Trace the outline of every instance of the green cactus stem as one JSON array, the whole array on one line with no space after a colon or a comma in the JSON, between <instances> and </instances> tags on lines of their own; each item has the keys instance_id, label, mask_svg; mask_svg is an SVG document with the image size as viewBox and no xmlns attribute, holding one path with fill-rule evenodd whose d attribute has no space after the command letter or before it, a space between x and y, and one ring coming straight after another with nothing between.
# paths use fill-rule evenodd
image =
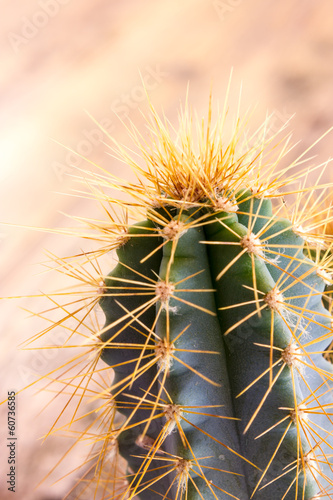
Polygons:
<instances>
[{"instance_id":1,"label":"green cactus stem","mask_svg":"<svg viewBox=\"0 0 333 500\"><path fill-rule=\"evenodd\" d=\"M152 146L138 144L148 165L145 170L119 146L119 154L134 170L139 180L131 184L103 174L91 174L96 189L116 188L127 195L126 201L114 200L102 191L101 200L125 210L127 223L122 225L113 221L109 248L117 248L118 263L104 278L99 304L104 314L104 327L96 328L88 346L102 366L96 374L107 371L114 380L101 389L101 395L108 394L121 418L104 433L105 442L116 442L116 455L126 459L126 470L118 481L103 480L104 448L96 468L97 486L93 498L98 498L98 486L103 485L102 500L227 500L306 500L333 499L333 365L326 357L333 338L331 309L328 305L332 283L332 239L324 230L333 219L329 206L325 213L319 202L310 204L310 199L323 199L328 186L318 183L306 189L294 185L307 178L311 169L301 167L302 157L278 174L279 164L287 151L287 143L277 148L274 136L249 147L244 123L238 116L232 137L227 141L221 128L224 116L213 126L210 108L207 127L200 123L198 137L194 138L189 110L183 112L178 136L174 139L167 125L152 108ZM108 236L105 225L100 223L103 243ZM88 369L85 377L93 376ZM97 263L101 252L96 251Z\"/></svg>"}]
</instances>

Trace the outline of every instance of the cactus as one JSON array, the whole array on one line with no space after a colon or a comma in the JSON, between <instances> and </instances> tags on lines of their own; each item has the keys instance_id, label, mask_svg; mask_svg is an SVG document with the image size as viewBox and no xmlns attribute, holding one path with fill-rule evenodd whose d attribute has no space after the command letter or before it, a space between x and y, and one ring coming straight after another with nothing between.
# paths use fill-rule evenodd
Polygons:
<instances>
[{"instance_id":1,"label":"cactus","mask_svg":"<svg viewBox=\"0 0 333 500\"><path fill-rule=\"evenodd\" d=\"M77 278L79 270L90 263L98 274L90 282L99 293L92 294L85 317L98 302L104 314L104 325L94 329L85 345L90 360L87 367L69 382L65 375L62 382L74 391L71 397L86 392L90 378L112 372L113 380L99 385L98 431L93 431L90 423L79 439L95 438L91 459L96 481L95 498L119 500L130 498L145 500L214 500L235 499L308 500L333 498L333 369L326 352L332 341L331 312L327 306L332 280L332 239L324 230L333 217L322 209L330 186L321 184L306 188L304 180L318 168L302 167L302 156L280 172L278 168L288 150L288 140L281 145L274 136L265 137L266 123L262 129L264 137L252 146L242 144L246 123L238 119L229 142L224 137L223 116L212 126L211 103L206 127L200 125L197 140L193 136L189 111L183 112L177 140L173 140L167 122L160 119L152 107L151 128L153 145L140 146L148 167L143 168L119 146L120 157L131 166L139 180L135 183L121 181L104 172L89 174L94 194L107 205L122 208L126 217L117 219L107 207L108 222L87 221L101 236L89 236L104 243L95 253L84 255L85 263L61 261L59 267ZM96 262L111 249L116 250L118 263L109 274L101 272ZM109 471L117 468L119 455L126 459L126 470L118 477ZM126 193L127 200L121 201L104 193L110 187ZM76 312L70 316L78 320L78 330L83 324ZM75 410L71 425L82 418ZM132 128L133 139L140 142L139 133ZM320 214L321 222L312 223Z\"/></svg>"}]
</instances>

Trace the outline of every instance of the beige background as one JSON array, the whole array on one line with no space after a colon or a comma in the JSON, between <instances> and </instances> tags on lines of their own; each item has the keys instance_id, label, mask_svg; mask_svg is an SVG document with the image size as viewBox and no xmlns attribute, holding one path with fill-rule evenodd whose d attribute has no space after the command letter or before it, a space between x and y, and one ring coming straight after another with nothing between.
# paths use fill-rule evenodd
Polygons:
<instances>
[{"instance_id":1,"label":"beige background","mask_svg":"<svg viewBox=\"0 0 333 500\"><path fill-rule=\"evenodd\" d=\"M106 153L105 140L84 110L103 123L118 140L126 141L124 129L114 112L122 118L128 115L138 127L143 127L139 107L146 107L140 74L146 83L153 104L176 124L178 105L184 98L190 81L190 100L200 116L205 114L211 85L215 101L223 102L231 67L234 72L230 100L236 102L242 81L244 106L257 105L255 118L260 124L267 112L272 113L277 127L295 113L292 123L295 142L300 141L291 156L291 161L333 124L333 5L331 0L181 0L94 0L2 0L0 34L0 221L10 225L0 226L0 278L1 296L36 294L61 286L61 279L41 272L38 262L45 260L44 248L61 255L74 254L83 245L74 238L33 231L13 225L58 228L73 225L61 213L93 215L99 211L77 197L66 196L76 185L71 177L75 172L73 166L86 167L84 163L58 143L79 152L113 172L127 176L125 168ZM64 452L68 444L64 438L51 439L42 446L38 439L45 431L61 406L61 400L37 417L48 396L30 391L19 394L17 411L18 459L18 477L16 498L23 500L59 500L73 484L72 476L53 486L48 480L36 491L34 487ZM40 311L39 299L1 300L0 360L1 364L1 401L6 397L7 390L18 389L32 382L34 373L40 374L59 363L59 356L48 360L35 353L18 351L17 344L44 327L37 319L27 319L28 314L18 307ZM6 407L0 408L0 498L15 498L6 491ZM319 164L332 155L332 133L312 149ZM61 476L67 469L66 463L54 478ZM72 464L81 459L78 451L72 459Z\"/></svg>"}]
</instances>

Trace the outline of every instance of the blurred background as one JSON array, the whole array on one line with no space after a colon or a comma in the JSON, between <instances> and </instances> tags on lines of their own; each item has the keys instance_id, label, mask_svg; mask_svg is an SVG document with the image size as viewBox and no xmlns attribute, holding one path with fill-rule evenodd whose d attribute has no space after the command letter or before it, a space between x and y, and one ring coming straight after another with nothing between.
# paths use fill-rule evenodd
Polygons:
<instances>
[{"instance_id":1,"label":"blurred background","mask_svg":"<svg viewBox=\"0 0 333 500\"><path fill-rule=\"evenodd\" d=\"M243 107L256 106L255 120L260 125L267 113L272 114L272 127L277 129L294 115L290 125L296 145L290 156L291 162L333 125L333 5L331 0L181 0L94 0L2 0L0 37L0 223L0 293L1 297L36 295L62 286L61 276L53 279L37 264L46 260L45 248L61 256L78 253L82 243L75 238L25 228L59 228L73 225L64 214L99 217L99 209L72 194L78 169L91 166L72 151L116 174L127 177L127 169L108 154L106 133L100 130L87 112L119 141L129 144L121 120L130 118L140 130L144 127L140 109L147 108L143 81L157 110L162 110L176 126L179 106L184 100L188 83L191 104L200 116L206 116L209 91L213 89L214 102L223 104L231 69L234 68L229 102L236 105L241 84ZM62 406L60 400L39 414L48 399L33 388L18 395L16 421L17 442L16 497L22 500L59 500L75 485L75 474L53 484L67 470L65 465L36 490L36 485L57 462L69 445L65 439L50 437L43 445L41 439ZM24 309L40 311L39 298L1 300L0 373L1 377L0 400L5 400L8 391L19 390L60 363L56 355L18 350L18 344L44 327ZM1 499L14 498L8 487L7 408L0 406L0 495ZM332 133L316 144L309 154L316 155L315 162L322 163L332 155ZM76 450L70 464L80 463L82 450Z\"/></svg>"}]
</instances>

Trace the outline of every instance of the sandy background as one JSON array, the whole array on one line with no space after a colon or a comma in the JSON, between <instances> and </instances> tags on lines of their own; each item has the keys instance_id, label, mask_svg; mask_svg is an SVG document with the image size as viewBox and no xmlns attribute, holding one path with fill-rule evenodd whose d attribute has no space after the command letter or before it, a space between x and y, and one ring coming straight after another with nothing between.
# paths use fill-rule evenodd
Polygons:
<instances>
[{"instance_id":1,"label":"sandy background","mask_svg":"<svg viewBox=\"0 0 333 500\"><path fill-rule=\"evenodd\" d=\"M236 102L242 81L244 106L257 105L255 120L262 121L267 111L272 114L277 128L295 113L292 123L295 141L301 141L292 153L291 161L333 125L333 5L331 0L181 0L122 0L38 0L1 0L0 49L0 221L9 224L0 226L0 296L37 294L61 286L62 280L43 273L38 263L45 260L44 248L60 255L74 254L82 243L72 238L24 229L13 225L57 228L72 225L60 212L95 216L99 209L68 194L73 187L74 166L85 167L84 162L58 143L63 144L113 172L127 175L123 166L106 154L105 135L99 132L85 110L102 123L119 141L126 141L126 134L114 112L122 118L130 117L138 127L142 126L141 108L146 106L140 73L147 86L151 99L158 110L163 110L172 122L176 124L179 102L184 98L190 81L190 100L200 116L205 114L211 85L215 101L223 102L231 67L234 72L230 100ZM2 499L37 500L60 500L76 481L72 475L53 487L51 479L35 490L35 486L62 455L69 444L62 438L51 438L43 446L38 439L49 427L62 403L58 401L37 417L49 396L30 390L19 395L17 403L17 492L7 493L7 410L3 405L0 409L0 495ZM59 356L17 351L18 344L44 327L38 319L27 319L28 314L20 308L40 310L39 299L1 300L0 347L1 402L9 390L18 390L33 381L35 376L59 364ZM319 164L332 155L332 134L315 146L312 152ZM75 464L82 450L78 450L70 463ZM66 463L53 480L68 470Z\"/></svg>"}]
</instances>

